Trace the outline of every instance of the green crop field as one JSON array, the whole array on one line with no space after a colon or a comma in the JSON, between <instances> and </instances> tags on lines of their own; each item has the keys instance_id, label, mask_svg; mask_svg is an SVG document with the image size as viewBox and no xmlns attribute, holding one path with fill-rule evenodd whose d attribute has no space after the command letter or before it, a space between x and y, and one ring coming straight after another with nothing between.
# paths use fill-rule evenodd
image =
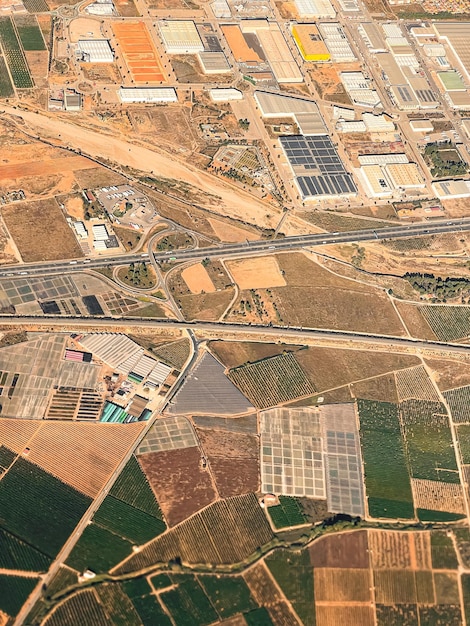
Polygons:
<instances>
[{"instance_id":1,"label":"green crop field","mask_svg":"<svg viewBox=\"0 0 470 626\"><path fill-rule=\"evenodd\" d=\"M154 517L122 501L115 498L111 495L108 495L100 506L93 519L96 524L133 543L143 544L162 533L166 528L165 523L160 519Z\"/></svg>"},{"instance_id":2,"label":"green crop field","mask_svg":"<svg viewBox=\"0 0 470 626\"><path fill-rule=\"evenodd\" d=\"M421 625L432 626L439 626L443 625L448 626L462 626L462 616L460 607L455 605L445 605L441 606L437 605L438 606L419 606L419 622Z\"/></svg>"},{"instance_id":3,"label":"green crop field","mask_svg":"<svg viewBox=\"0 0 470 626\"><path fill-rule=\"evenodd\" d=\"M0 41L14 84L18 88L33 88L33 83L24 55L22 48L19 42L10 17L0 17Z\"/></svg>"},{"instance_id":4,"label":"green crop field","mask_svg":"<svg viewBox=\"0 0 470 626\"><path fill-rule=\"evenodd\" d=\"M46 0L24 0L23 3L25 7L28 12L33 14L38 13L48 12L49 8L45 1Z\"/></svg>"},{"instance_id":5,"label":"green crop field","mask_svg":"<svg viewBox=\"0 0 470 626\"><path fill-rule=\"evenodd\" d=\"M462 574L461 579L462 588L463 596L463 603L466 622L470 624L470 574Z\"/></svg>"},{"instance_id":6,"label":"green crop field","mask_svg":"<svg viewBox=\"0 0 470 626\"><path fill-rule=\"evenodd\" d=\"M266 608L262 607L250 612L244 615L244 617L248 626L274 626L272 621Z\"/></svg>"},{"instance_id":7,"label":"green crop field","mask_svg":"<svg viewBox=\"0 0 470 626\"><path fill-rule=\"evenodd\" d=\"M48 556L55 557L64 544L91 503L91 499L72 488L33 464L20 457L0 481L0 526L35 547Z\"/></svg>"},{"instance_id":8,"label":"green crop field","mask_svg":"<svg viewBox=\"0 0 470 626\"><path fill-rule=\"evenodd\" d=\"M19 570L35 572L43 572L47 571L51 563L51 559L23 541L0 528L0 569L4 569Z\"/></svg>"},{"instance_id":9,"label":"green crop field","mask_svg":"<svg viewBox=\"0 0 470 626\"><path fill-rule=\"evenodd\" d=\"M166 614L155 596L151 595L135 598L133 598L132 602L142 622L143 626L172 626L172 622Z\"/></svg>"},{"instance_id":10,"label":"green crop field","mask_svg":"<svg viewBox=\"0 0 470 626\"><path fill-rule=\"evenodd\" d=\"M296 360L293 353L287 353L281 355L270 357L254 363L250 363L230 370L229 377L232 381L253 404L260 408L266 408L304 396L315 394L315 389Z\"/></svg>"},{"instance_id":11,"label":"green crop field","mask_svg":"<svg viewBox=\"0 0 470 626\"><path fill-rule=\"evenodd\" d=\"M276 529L300 525L307 523L307 519L304 514L302 509L297 499L293 497L283 496L279 496L280 505L270 506L267 510Z\"/></svg>"},{"instance_id":12,"label":"green crop field","mask_svg":"<svg viewBox=\"0 0 470 626\"><path fill-rule=\"evenodd\" d=\"M0 468L6 470L11 464L13 462L17 455L6 447L2 445L0 448Z\"/></svg>"},{"instance_id":13,"label":"green crop field","mask_svg":"<svg viewBox=\"0 0 470 626\"><path fill-rule=\"evenodd\" d=\"M14 93L14 89L8 73L7 67L4 58L0 56L0 98L7 98L11 97Z\"/></svg>"},{"instance_id":14,"label":"green crop field","mask_svg":"<svg viewBox=\"0 0 470 626\"><path fill-rule=\"evenodd\" d=\"M28 15L26 16L15 16L14 20L21 43L25 51L37 51L46 50L46 48L43 37L35 16L33 15Z\"/></svg>"},{"instance_id":15,"label":"green crop field","mask_svg":"<svg viewBox=\"0 0 470 626\"><path fill-rule=\"evenodd\" d=\"M150 582L154 589L158 590L166 588L172 586L172 582L169 576L165 574L158 574L150 578Z\"/></svg>"},{"instance_id":16,"label":"green crop field","mask_svg":"<svg viewBox=\"0 0 470 626\"><path fill-rule=\"evenodd\" d=\"M463 464L470 464L470 424L465 425L459 425L456 427L457 431L459 446Z\"/></svg>"},{"instance_id":17,"label":"green crop field","mask_svg":"<svg viewBox=\"0 0 470 626\"><path fill-rule=\"evenodd\" d=\"M445 531L436 531L431 534L431 547L432 565L434 569L458 569L458 562L452 539L447 535Z\"/></svg>"},{"instance_id":18,"label":"green crop field","mask_svg":"<svg viewBox=\"0 0 470 626\"><path fill-rule=\"evenodd\" d=\"M132 544L109 531L93 523L86 527L82 535L67 559L66 564L80 572L90 569L96 573L102 573L107 571L126 557L132 552Z\"/></svg>"},{"instance_id":19,"label":"green crop field","mask_svg":"<svg viewBox=\"0 0 470 626\"><path fill-rule=\"evenodd\" d=\"M245 613L257 607L252 597L249 589L244 579L240 576L199 576L199 581L213 606L219 615L221 619L228 618L238 613Z\"/></svg>"},{"instance_id":20,"label":"green crop field","mask_svg":"<svg viewBox=\"0 0 470 626\"><path fill-rule=\"evenodd\" d=\"M460 514L438 511L417 508L417 514L419 521L436 522L445 522L456 521L465 517L465 514Z\"/></svg>"},{"instance_id":21,"label":"green crop field","mask_svg":"<svg viewBox=\"0 0 470 626\"><path fill-rule=\"evenodd\" d=\"M0 610L7 614L11 617L15 617L20 610L24 603L39 581L39 578L0 575Z\"/></svg>"},{"instance_id":22,"label":"green crop field","mask_svg":"<svg viewBox=\"0 0 470 626\"><path fill-rule=\"evenodd\" d=\"M453 445L453 441L448 418L445 408L442 404L423 400L408 400L400 404L400 411L404 430L412 478L424 479L452 483L459 483L460 481Z\"/></svg>"},{"instance_id":23,"label":"green crop field","mask_svg":"<svg viewBox=\"0 0 470 626\"><path fill-rule=\"evenodd\" d=\"M73 626L77 625L84 626L110 626L110 622L103 606L99 601L93 589L87 589L74 594L69 597L64 603L60 604L42 624L45 626Z\"/></svg>"},{"instance_id":24,"label":"green crop field","mask_svg":"<svg viewBox=\"0 0 470 626\"><path fill-rule=\"evenodd\" d=\"M156 518L163 519L162 514L157 501L145 475L142 470L136 458L133 455L117 479L110 491L110 495Z\"/></svg>"},{"instance_id":25,"label":"green crop field","mask_svg":"<svg viewBox=\"0 0 470 626\"><path fill-rule=\"evenodd\" d=\"M445 305L441 306L423 306L418 308L440 341L452 341L466 337L470 332L470 307L455 306L455 307Z\"/></svg>"},{"instance_id":26,"label":"green crop field","mask_svg":"<svg viewBox=\"0 0 470 626\"><path fill-rule=\"evenodd\" d=\"M68 587L77 584L78 580L78 576L75 571L66 566L61 565L58 570L47 587L47 596L51 597L56 594L59 593Z\"/></svg>"},{"instance_id":27,"label":"green crop field","mask_svg":"<svg viewBox=\"0 0 470 626\"><path fill-rule=\"evenodd\" d=\"M123 591L121 587L117 582L113 584L104 584L97 586L96 590L112 621L113 626L141 626L141 622L138 614L129 598Z\"/></svg>"},{"instance_id":28,"label":"green crop field","mask_svg":"<svg viewBox=\"0 0 470 626\"><path fill-rule=\"evenodd\" d=\"M451 414L451 417L454 423L461 423L470 422L470 386L466 386L444 392L444 396L449 406Z\"/></svg>"},{"instance_id":29,"label":"green crop field","mask_svg":"<svg viewBox=\"0 0 470 626\"><path fill-rule=\"evenodd\" d=\"M198 581L192 576L188 576L185 580L180 582L177 588L162 593L160 597L168 610L177 626L204 626L218 620L218 616L215 610Z\"/></svg>"},{"instance_id":30,"label":"green crop field","mask_svg":"<svg viewBox=\"0 0 470 626\"><path fill-rule=\"evenodd\" d=\"M308 550L304 550L300 552L294 552L286 550L277 550L266 558L266 564L277 582L305 626L315 626L315 612L314 589L313 569L310 563L310 558Z\"/></svg>"},{"instance_id":31,"label":"green crop field","mask_svg":"<svg viewBox=\"0 0 470 626\"><path fill-rule=\"evenodd\" d=\"M132 599L136 598L143 597L152 593L152 589L145 577L140 577L138 578L133 578L123 582L122 586L127 595ZM172 584L171 580L167 577L169 581L169 585L165 586L171 586Z\"/></svg>"},{"instance_id":32,"label":"green crop field","mask_svg":"<svg viewBox=\"0 0 470 626\"><path fill-rule=\"evenodd\" d=\"M414 518L414 511L410 479L408 471L403 440L401 434L398 407L391 403L363 400L358 400L358 407L360 423L360 435L364 466L366 489L368 500L369 512L372 517Z\"/></svg>"}]
</instances>

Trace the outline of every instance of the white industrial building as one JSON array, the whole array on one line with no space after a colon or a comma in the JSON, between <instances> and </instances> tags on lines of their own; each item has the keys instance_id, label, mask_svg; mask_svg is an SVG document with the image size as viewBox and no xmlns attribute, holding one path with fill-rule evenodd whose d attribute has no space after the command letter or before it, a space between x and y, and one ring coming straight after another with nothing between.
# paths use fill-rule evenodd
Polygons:
<instances>
[{"instance_id":1,"label":"white industrial building","mask_svg":"<svg viewBox=\"0 0 470 626\"><path fill-rule=\"evenodd\" d=\"M129 88L121 87L117 92L122 103L164 103L177 102L178 100L175 88L166 87L158 88Z\"/></svg>"},{"instance_id":2,"label":"white industrial building","mask_svg":"<svg viewBox=\"0 0 470 626\"><path fill-rule=\"evenodd\" d=\"M470 195L470 181L466 180L449 180L445 181L432 183L432 188L435 195L440 199L455 199L469 197Z\"/></svg>"},{"instance_id":3,"label":"white industrial building","mask_svg":"<svg viewBox=\"0 0 470 626\"><path fill-rule=\"evenodd\" d=\"M88 232L85 227L83 222L81 221L77 221L73 222L73 227L75 231L78 238L81 239L87 239L88 235Z\"/></svg>"},{"instance_id":4,"label":"white industrial building","mask_svg":"<svg viewBox=\"0 0 470 626\"><path fill-rule=\"evenodd\" d=\"M215 102L223 102L239 100L243 100L243 93L235 88L215 88L209 90L210 98Z\"/></svg>"},{"instance_id":5,"label":"white industrial building","mask_svg":"<svg viewBox=\"0 0 470 626\"><path fill-rule=\"evenodd\" d=\"M230 66L224 53L216 51L215 52L205 51L197 54L203 72L208 75L213 74L222 74L230 72Z\"/></svg>"},{"instance_id":6,"label":"white industrial building","mask_svg":"<svg viewBox=\"0 0 470 626\"><path fill-rule=\"evenodd\" d=\"M357 60L355 55L349 43L345 31L339 23L323 23L319 25L319 30L330 53L333 61L338 63L347 62L353 62Z\"/></svg>"},{"instance_id":7,"label":"white industrial building","mask_svg":"<svg viewBox=\"0 0 470 626\"><path fill-rule=\"evenodd\" d=\"M100 224L96 225L92 226L93 237L94 241L103 241L103 242L109 239L109 235L105 224Z\"/></svg>"},{"instance_id":8,"label":"white industrial building","mask_svg":"<svg viewBox=\"0 0 470 626\"><path fill-rule=\"evenodd\" d=\"M362 119L365 125L368 132L381 133L387 133L395 131L395 124L384 114L375 115L371 113L365 112L362 115Z\"/></svg>"},{"instance_id":9,"label":"white industrial building","mask_svg":"<svg viewBox=\"0 0 470 626\"><path fill-rule=\"evenodd\" d=\"M114 6L112 0L98 0L90 4L85 8L85 11L90 14L95 15L106 16L110 16L114 15Z\"/></svg>"},{"instance_id":10,"label":"white industrial building","mask_svg":"<svg viewBox=\"0 0 470 626\"><path fill-rule=\"evenodd\" d=\"M381 101L377 91L371 88L372 82L361 73L363 72L358 71L354 72L342 72L340 75L340 79L345 89L353 102L359 106L374 108L375 107L382 107Z\"/></svg>"},{"instance_id":11,"label":"white industrial building","mask_svg":"<svg viewBox=\"0 0 470 626\"><path fill-rule=\"evenodd\" d=\"M108 40L104 39L100 40L82 40L77 43L76 52L81 61L91 63L113 63L114 59L114 55Z\"/></svg>"},{"instance_id":12,"label":"white industrial building","mask_svg":"<svg viewBox=\"0 0 470 626\"><path fill-rule=\"evenodd\" d=\"M167 54L196 54L204 51L204 47L196 27L193 21L185 20L168 20L164 21L160 21L158 26Z\"/></svg>"},{"instance_id":13,"label":"white industrial building","mask_svg":"<svg viewBox=\"0 0 470 626\"><path fill-rule=\"evenodd\" d=\"M217 19L229 19L231 16L231 12L228 3L224 0L216 0L210 4L211 8L214 15Z\"/></svg>"},{"instance_id":14,"label":"white industrial building","mask_svg":"<svg viewBox=\"0 0 470 626\"><path fill-rule=\"evenodd\" d=\"M361 133L366 132L366 126L363 121L359 120L339 120L336 125L336 130L341 133Z\"/></svg>"},{"instance_id":15,"label":"white industrial building","mask_svg":"<svg viewBox=\"0 0 470 626\"><path fill-rule=\"evenodd\" d=\"M379 198L390 197L393 193L393 187L385 171L378 165L366 165L357 170L358 177L362 183L367 196L371 198Z\"/></svg>"},{"instance_id":16,"label":"white industrial building","mask_svg":"<svg viewBox=\"0 0 470 626\"><path fill-rule=\"evenodd\" d=\"M328 0L294 0L296 9L301 18L336 18L336 13L330 1Z\"/></svg>"}]
</instances>

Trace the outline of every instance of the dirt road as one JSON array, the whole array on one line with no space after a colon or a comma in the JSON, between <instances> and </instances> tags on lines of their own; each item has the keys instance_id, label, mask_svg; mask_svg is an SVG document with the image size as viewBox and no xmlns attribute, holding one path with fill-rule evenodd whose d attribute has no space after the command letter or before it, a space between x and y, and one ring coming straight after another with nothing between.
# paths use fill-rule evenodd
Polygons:
<instances>
[{"instance_id":1,"label":"dirt road","mask_svg":"<svg viewBox=\"0 0 470 626\"><path fill-rule=\"evenodd\" d=\"M21 119L32 132L45 139L52 139L62 145L81 151L83 155L106 159L145 172L152 172L156 176L181 180L205 194L210 194L220 199L217 203L213 197L207 196L206 208L221 215L233 217L264 228L275 228L282 215L281 210L263 202L248 193L225 184L213 176L174 159L163 153L133 144L127 141L78 126L69 122L50 117L46 114L27 111L7 106L1 106L4 112ZM198 198L198 204L205 205Z\"/></svg>"}]
</instances>

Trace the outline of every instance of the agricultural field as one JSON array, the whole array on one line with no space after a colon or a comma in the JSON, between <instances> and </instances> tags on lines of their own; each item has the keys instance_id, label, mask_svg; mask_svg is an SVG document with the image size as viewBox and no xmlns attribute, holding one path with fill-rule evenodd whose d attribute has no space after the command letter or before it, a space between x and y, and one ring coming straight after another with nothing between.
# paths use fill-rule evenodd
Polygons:
<instances>
[{"instance_id":1,"label":"agricultural field","mask_svg":"<svg viewBox=\"0 0 470 626\"><path fill-rule=\"evenodd\" d=\"M128 541L94 523L86 527L77 543L67 559L66 564L70 567L81 573L89 569L96 573L102 573L106 572L129 555L132 551L132 544Z\"/></svg>"},{"instance_id":2,"label":"agricultural field","mask_svg":"<svg viewBox=\"0 0 470 626\"><path fill-rule=\"evenodd\" d=\"M2 612L13 618L18 613L28 597L40 580L35 577L27 577L13 576L0 574L0 617Z\"/></svg>"},{"instance_id":3,"label":"agricultural field","mask_svg":"<svg viewBox=\"0 0 470 626\"><path fill-rule=\"evenodd\" d=\"M120 474L110 490L110 495L126 503L131 506L156 518L162 519L161 511L152 489L135 456L132 456Z\"/></svg>"},{"instance_id":4,"label":"agricultural field","mask_svg":"<svg viewBox=\"0 0 470 626\"><path fill-rule=\"evenodd\" d=\"M43 37L36 18L34 15L16 15L14 21L20 41L25 51L41 51L46 50L46 48Z\"/></svg>"},{"instance_id":5,"label":"agricultural field","mask_svg":"<svg viewBox=\"0 0 470 626\"><path fill-rule=\"evenodd\" d=\"M408 472L405 448L401 433L401 429L398 408L395 404L362 400L358 400L361 444L364 466L366 490L370 517L406 518L414 518L414 510L410 479ZM388 463L383 463L385 457Z\"/></svg>"},{"instance_id":6,"label":"agricultural field","mask_svg":"<svg viewBox=\"0 0 470 626\"><path fill-rule=\"evenodd\" d=\"M0 481L0 526L50 557L55 557L91 503L91 499L77 491L23 458L19 458Z\"/></svg>"},{"instance_id":7,"label":"agricultural field","mask_svg":"<svg viewBox=\"0 0 470 626\"><path fill-rule=\"evenodd\" d=\"M294 526L302 525L308 523L306 516L304 514L301 506L296 498L281 495L279 498L279 505L271 506L267 508L267 511L275 528L278 529Z\"/></svg>"},{"instance_id":8,"label":"agricultural field","mask_svg":"<svg viewBox=\"0 0 470 626\"><path fill-rule=\"evenodd\" d=\"M456 341L466 338L470 333L470 307L456 306L455 307L449 306L427 305L429 306L421 306L419 310L430 326L440 341L445 341L449 342Z\"/></svg>"},{"instance_id":9,"label":"agricultural field","mask_svg":"<svg viewBox=\"0 0 470 626\"><path fill-rule=\"evenodd\" d=\"M286 626L294 626L298 623L292 609L285 599L283 594L279 590L269 570L266 566L264 562L259 562L245 572L244 577L254 598L261 606L266 608L268 612L273 624L282 624Z\"/></svg>"},{"instance_id":10,"label":"agricultural field","mask_svg":"<svg viewBox=\"0 0 470 626\"><path fill-rule=\"evenodd\" d=\"M51 559L27 543L0 528L0 569L4 569L19 570L31 572L43 572L47 571L51 563Z\"/></svg>"},{"instance_id":11,"label":"agricultural field","mask_svg":"<svg viewBox=\"0 0 470 626\"><path fill-rule=\"evenodd\" d=\"M263 408L273 406L315 393L315 389L291 352L280 355L271 357L230 370L229 378L256 407Z\"/></svg>"},{"instance_id":12,"label":"agricultural field","mask_svg":"<svg viewBox=\"0 0 470 626\"><path fill-rule=\"evenodd\" d=\"M14 93L14 89L10 79L4 58L0 55L0 98L7 98L11 97Z\"/></svg>"},{"instance_id":13,"label":"agricultural field","mask_svg":"<svg viewBox=\"0 0 470 626\"><path fill-rule=\"evenodd\" d=\"M15 87L22 89L28 89L34 86L24 55L23 50L16 33L11 18L3 16L0 20L0 41Z\"/></svg>"},{"instance_id":14,"label":"agricultural field","mask_svg":"<svg viewBox=\"0 0 470 626\"><path fill-rule=\"evenodd\" d=\"M444 392L444 396L449 406L452 420L454 423L459 424L470 423L470 386L466 386Z\"/></svg>"},{"instance_id":15,"label":"agricultural field","mask_svg":"<svg viewBox=\"0 0 470 626\"><path fill-rule=\"evenodd\" d=\"M287 352L294 352L300 349L301 346L282 344L249 342L216 340L209 343L209 347L211 351L222 364L228 369L235 368L245 364L260 361L269 357L281 355Z\"/></svg>"},{"instance_id":16,"label":"agricultural field","mask_svg":"<svg viewBox=\"0 0 470 626\"><path fill-rule=\"evenodd\" d=\"M79 623L82 626L110 626L109 616L94 589L81 590L63 601L43 622L44 626L74 626Z\"/></svg>"},{"instance_id":17,"label":"agricultural field","mask_svg":"<svg viewBox=\"0 0 470 626\"><path fill-rule=\"evenodd\" d=\"M400 402L411 399L426 400L434 402L439 402L440 398L424 367L420 366L402 370L396 372L396 377L397 389Z\"/></svg>"}]
</instances>

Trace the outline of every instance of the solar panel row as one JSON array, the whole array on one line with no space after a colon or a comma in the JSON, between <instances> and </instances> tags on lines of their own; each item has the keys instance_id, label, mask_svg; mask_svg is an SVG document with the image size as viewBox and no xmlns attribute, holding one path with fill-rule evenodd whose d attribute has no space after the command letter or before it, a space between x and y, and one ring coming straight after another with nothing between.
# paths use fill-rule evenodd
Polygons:
<instances>
[{"instance_id":1,"label":"solar panel row","mask_svg":"<svg viewBox=\"0 0 470 626\"><path fill-rule=\"evenodd\" d=\"M318 176L305 176L297 177L297 181L303 197L313 196L334 195L347 194L356 192L356 188L350 174L342 174L340 175Z\"/></svg>"}]
</instances>

